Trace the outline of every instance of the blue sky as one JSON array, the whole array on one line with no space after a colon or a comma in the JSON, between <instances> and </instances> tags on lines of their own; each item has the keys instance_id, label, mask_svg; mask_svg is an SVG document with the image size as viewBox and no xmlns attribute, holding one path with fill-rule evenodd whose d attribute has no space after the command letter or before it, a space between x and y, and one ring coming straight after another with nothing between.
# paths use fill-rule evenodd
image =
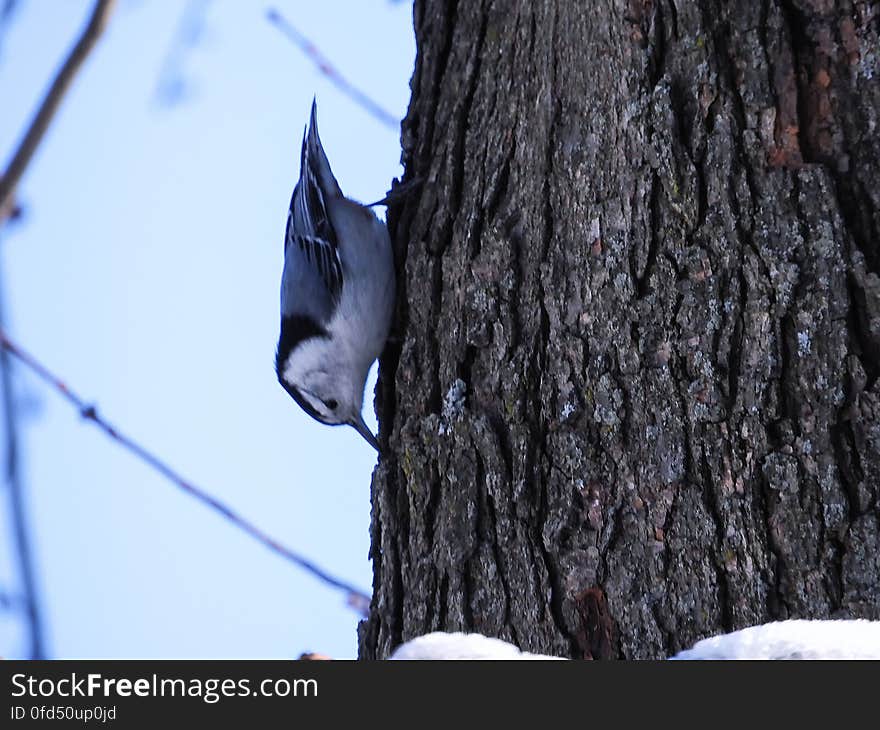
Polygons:
<instances>
[{"instance_id":1,"label":"blue sky","mask_svg":"<svg viewBox=\"0 0 880 730\"><path fill-rule=\"evenodd\" d=\"M275 381L273 365L286 208L298 173L300 140L313 94L317 96L321 137L344 192L357 199L377 199L401 172L398 136L347 99L265 17L266 4L225 0L208 2L202 38L182 59L188 93L173 107L157 103L156 87L184 2L121 0L106 33L79 76L18 190L28 216L0 242L8 329L17 340L99 407L104 416L270 534L341 577L369 589L369 484L376 453L352 429L323 427L304 415ZM309 649L340 657L355 657L357 615L344 605L344 597L281 559L175 488L78 417L68 404L19 367L16 386L26 406L21 436L28 507L51 657L291 657ZM304 2L281 0L274 5L311 38L350 80L399 117L405 112L414 57L411 5L383 0ZM24 0L0 42L0 153L4 166L52 76L88 16L92 0ZM15 590L5 493L0 501L0 587ZM25 646L18 621L0 613L0 656L19 657ZM370 377L365 408L367 422L375 428Z\"/></svg>"}]
</instances>

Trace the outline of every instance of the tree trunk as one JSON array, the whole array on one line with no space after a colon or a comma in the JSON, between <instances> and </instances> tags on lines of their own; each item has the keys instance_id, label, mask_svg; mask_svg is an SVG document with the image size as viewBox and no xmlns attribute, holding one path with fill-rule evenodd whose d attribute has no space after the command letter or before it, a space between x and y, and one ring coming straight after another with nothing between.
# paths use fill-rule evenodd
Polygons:
<instances>
[{"instance_id":1,"label":"tree trunk","mask_svg":"<svg viewBox=\"0 0 880 730\"><path fill-rule=\"evenodd\" d=\"M399 642L433 630L475 631L513 641L525 650L588 658L658 658L706 636L776 619L800 617L880 617L880 165L880 2L841 0L692 1L416 0L414 14L418 53L403 136L405 173L425 183L389 220L399 254L397 339L383 355L377 401L385 450L372 481L373 602L360 634L362 658L385 657Z\"/></svg>"}]
</instances>

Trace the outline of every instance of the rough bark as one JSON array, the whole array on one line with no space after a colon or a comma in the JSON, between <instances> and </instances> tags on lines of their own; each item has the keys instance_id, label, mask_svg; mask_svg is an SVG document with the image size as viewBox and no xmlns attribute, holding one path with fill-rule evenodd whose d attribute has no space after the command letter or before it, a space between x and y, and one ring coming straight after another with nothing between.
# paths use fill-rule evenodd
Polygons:
<instances>
[{"instance_id":1,"label":"rough bark","mask_svg":"<svg viewBox=\"0 0 880 730\"><path fill-rule=\"evenodd\" d=\"M373 602L360 634L362 657L383 657L401 641L432 630L471 630L511 640L525 650L597 658L662 658L708 635L787 617L880 617L880 247L880 3L824 0L575 2L570 0L416 0L414 14L418 53L402 140L407 176L424 178L422 192L390 216L399 255L398 337L382 358L377 400L385 449L372 483Z\"/></svg>"}]
</instances>

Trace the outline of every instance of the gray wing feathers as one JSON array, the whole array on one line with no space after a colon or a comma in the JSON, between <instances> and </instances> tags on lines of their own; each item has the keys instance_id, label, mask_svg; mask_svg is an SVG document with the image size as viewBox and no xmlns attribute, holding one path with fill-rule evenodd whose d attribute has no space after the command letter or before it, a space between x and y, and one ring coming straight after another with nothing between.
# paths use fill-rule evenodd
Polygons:
<instances>
[{"instance_id":1,"label":"gray wing feathers","mask_svg":"<svg viewBox=\"0 0 880 730\"><path fill-rule=\"evenodd\" d=\"M309 128L303 138L300 178L294 190L290 205L285 236L285 261L281 292L281 305L282 315L302 314L314 317L320 323L329 320L340 296L343 283L342 268L339 256L337 235L327 211L327 204L343 196L329 165L318 135L316 116L316 106L313 102Z\"/></svg>"},{"instance_id":2,"label":"gray wing feathers","mask_svg":"<svg viewBox=\"0 0 880 730\"><path fill-rule=\"evenodd\" d=\"M342 284L342 271L336 249L320 238L296 234L292 224L293 215L289 213L287 231L285 258L281 291L281 312L284 317L298 314L314 318L321 325L330 320L341 292Z\"/></svg>"}]
</instances>

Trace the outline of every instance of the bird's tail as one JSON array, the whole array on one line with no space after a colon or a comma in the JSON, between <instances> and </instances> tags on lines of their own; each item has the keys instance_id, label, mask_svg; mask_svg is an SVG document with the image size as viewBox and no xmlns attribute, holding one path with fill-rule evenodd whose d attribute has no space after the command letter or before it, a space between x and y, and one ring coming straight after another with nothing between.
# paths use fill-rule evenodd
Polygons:
<instances>
[{"instance_id":1,"label":"bird's tail","mask_svg":"<svg viewBox=\"0 0 880 730\"><path fill-rule=\"evenodd\" d=\"M308 169L315 178L322 193L325 197L342 197L342 192L335 177L332 172L329 162L323 149L318 130L317 121L316 101L313 97L309 126L303 141L302 156L302 171Z\"/></svg>"},{"instance_id":2,"label":"bird's tail","mask_svg":"<svg viewBox=\"0 0 880 730\"><path fill-rule=\"evenodd\" d=\"M313 98L309 126L304 132L301 154L301 168L299 181L295 188L290 207L295 229L304 235L312 235L335 243L335 236L330 225L326 209L327 201L333 198L342 197L342 192L333 174L320 140L317 126L316 103Z\"/></svg>"}]
</instances>

